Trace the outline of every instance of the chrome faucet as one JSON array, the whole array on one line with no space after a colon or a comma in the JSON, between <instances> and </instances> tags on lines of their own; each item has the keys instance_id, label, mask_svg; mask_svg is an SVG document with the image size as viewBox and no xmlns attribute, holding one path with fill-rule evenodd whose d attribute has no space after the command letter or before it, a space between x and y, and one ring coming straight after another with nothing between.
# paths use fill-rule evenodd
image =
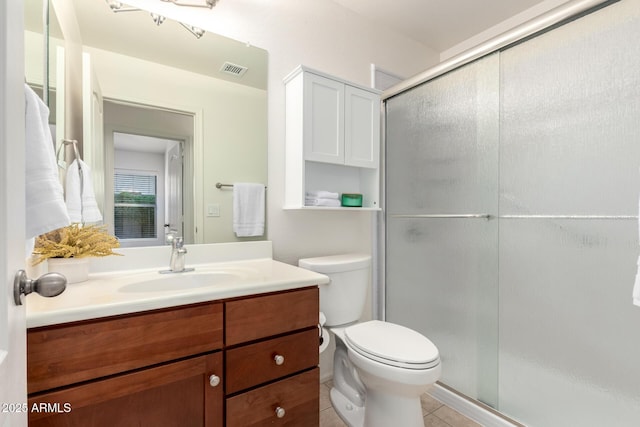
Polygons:
<instances>
[{"instance_id":1,"label":"chrome faucet","mask_svg":"<svg viewBox=\"0 0 640 427\"><path fill-rule=\"evenodd\" d=\"M172 241L172 249L170 261L170 270L174 272L180 272L184 271L185 267L185 255L188 249L184 248L184 244L183 237L175 237Z\"/></svg>"},{"instance_id":2,"label":"chrome faucet","mask_svg":"<svg viewBox=\"0 0 640 427\"><path fill-rule=\"evenodd\" d=\"M192 271L195 269L193 268L185 268L185 254L187 253L187 249L184 246L184 241L183 237L173 236L170 240L172 247L171 255L170 260L170 269L160 271L160 273L178 273Z\"/></svg>"}]
</instances>

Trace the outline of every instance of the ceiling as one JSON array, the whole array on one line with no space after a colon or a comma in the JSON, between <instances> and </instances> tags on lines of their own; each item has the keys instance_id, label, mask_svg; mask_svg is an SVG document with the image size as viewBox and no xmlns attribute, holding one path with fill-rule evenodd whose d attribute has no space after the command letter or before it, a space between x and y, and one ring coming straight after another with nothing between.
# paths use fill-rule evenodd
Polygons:
<instances>
[{"instance_id":1,"label":"ceiling","mask_svg":"<svg viewBox=\"0 0 640 427\"><path fill-rule=\"evenodd\" d=\"M475 35L496 25L544 1L540 0L377 0L333 0L334 2L367 18L379 25L384 26L430 47L438 52L442 52L470 38Z\"/></svg>"},{"instance_id":2,"label":"ceiling","mask_svg":"<svg viewBox=\"0 0 640 427\"><path fill-rule=\"evenodd\" d=\"M198 41L177 22L168 20L160 26L156 26L147 12L112 13L105 0L70 0L74 3L84 43L107 50L118 50L126 54L140 57L146 55L152 61L157 54L172 62L165 65L176 66L187 66L193 71L208 75L217 73L219 78L259 88L266 88L267 53L256 48L249 48L242 43L208 32ZM351 11L380 26L406 36L440 53L520 13L540 4L557 5L567 0L347 0L321 0L334 3ZM200 15L212 14L220 7L261 10L271 9L276 13L286 13L288 1L301 0L281 0L270 3L265 0L222 0L214 10L197 8ZM250 71L240 81L234 76L226 76L218 74L219 66L226 61L249 67ZM26 8L32 5L36 10L42 0L25 0ZM158 7L176 7L163 2L144 3ZM139 0L129 0L129 4L137 4Z\"/></svg>"},{"instance_id":3,"label":"ceiling","mask_svg":"<svg viewBox=\"0 0 640 427\"><path fill-rule=\"evenodd\" d=\"M265 90L267 86L268 53L264 50L208 31L199 40L177 21L166 19L160 26L154 23L150 14L143 10L129 12L113 13L105 0L65 0L73 3L83 45L85 45L150 61L239 84ZM25 28L32 31L42 32L42 0L25 0ZM238 76L222 72L221 67L226 62L242 66L248 69L244 75ZM50 23L52 37L62 38L60 28L52 13Z\"/></svg>"}]
</instances>

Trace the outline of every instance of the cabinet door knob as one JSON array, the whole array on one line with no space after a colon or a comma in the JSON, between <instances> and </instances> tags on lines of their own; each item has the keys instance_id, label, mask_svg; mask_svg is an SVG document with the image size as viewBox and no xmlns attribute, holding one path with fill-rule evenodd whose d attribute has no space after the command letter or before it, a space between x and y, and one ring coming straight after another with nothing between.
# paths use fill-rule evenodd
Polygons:
<instances>
[{"instance_id":1,"label":"cabinet door knob","mask_svg":"<svg viewBox=\"0 0 640 427\"><path fill-rule=\"evenodd\" d=\"M283 365L285 360L284 356L278 354L274 356L274 360L276 365Z\"/></svg>"},{"instance_id":2,"label":"cabinet door knob","mask_svg":"<svg viewBox=\"0 0 640 427\"><path fill-rule=\"evenodd\" d=\"M219 385L221 380L220 377L214 374L211 374L209 378L209 382L211 387L215 387Z\"/></svg>"},{"instance_id":3,"label":"cabinet door knob","mask_svg":"<svg viewBox=\"0 0 640 427\"><path fill-rule=\"evenodd\" d=\"M282 418L284 417L286 413L284 408L280 407L277 407L275 411L277 418Z\"/></svg>"}]
</instances>

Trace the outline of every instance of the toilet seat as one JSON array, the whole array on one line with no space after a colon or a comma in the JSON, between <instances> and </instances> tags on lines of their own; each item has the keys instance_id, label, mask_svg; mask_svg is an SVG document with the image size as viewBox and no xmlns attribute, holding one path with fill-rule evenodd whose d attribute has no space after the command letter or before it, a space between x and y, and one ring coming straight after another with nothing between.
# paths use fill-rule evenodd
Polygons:
<instances>
[{"instance_id":1,"label":"toilet seat","mask_svg":"<svg viewBox=\"0 0 640 427\"><path fill-rule=\"evenodd\" d=\"M404 368L418 370L430 369L440 364L439 353L435 345L427 338L414 330L392 323L374 320L347 327L344 331L346 344L353 350L365 357L387 365Z\"/></svg>"}]
</instances>

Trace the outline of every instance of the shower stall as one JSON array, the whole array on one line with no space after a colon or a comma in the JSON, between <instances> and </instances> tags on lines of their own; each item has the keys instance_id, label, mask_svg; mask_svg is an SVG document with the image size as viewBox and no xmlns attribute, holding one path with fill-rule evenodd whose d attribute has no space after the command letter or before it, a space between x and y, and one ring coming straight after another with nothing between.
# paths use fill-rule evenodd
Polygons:
<instances>
[{"instance_id":1,"label":"shower stall","mask_svg":"<svg viewBox=\"0 0 640 427\"><path fill-rule=\"evenodd\" d=\"M640 184L640 0L620 0L488 53L476 59L385 96L384 312L386 320L411 327L429 337L440 350L443 367L442 384L528 426L637 426L640 422L640 307L633 306L631 298L638 256L638 205Z\"/></svg>"}]
</instances>

